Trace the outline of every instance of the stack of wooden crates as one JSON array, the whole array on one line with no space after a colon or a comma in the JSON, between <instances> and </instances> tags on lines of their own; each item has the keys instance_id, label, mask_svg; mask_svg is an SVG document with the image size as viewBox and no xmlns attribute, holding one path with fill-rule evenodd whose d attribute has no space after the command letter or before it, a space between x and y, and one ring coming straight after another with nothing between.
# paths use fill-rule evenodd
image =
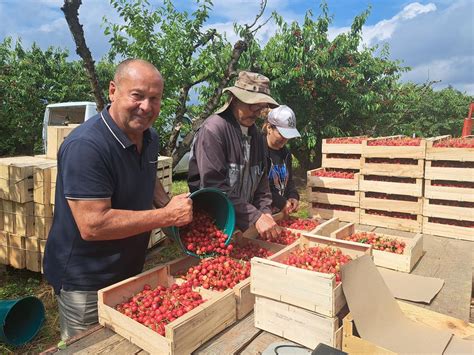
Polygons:
<instances>
[{"instance_id":1,"label":"stack of wooden crates","mask_svg":"<svg viewBox=\"0 0 474 355\"><path fill-rule=\"evenodd\" d=\"M42 271L42 263L46 242L53 219L57 170L56 154L60 145L67 136L77 125L73 126L48 126L48 146L46 155L38 156L25 156L0 158L0 263L20 269L26 269L37 272ZM157 178L161 180L166 191L171 194L172 178L172 157L158 157L158 163ZM151 232L149 247L153 246L161 241L165 237L161 230L157 229Z\"/></svg>"}]
</instances>

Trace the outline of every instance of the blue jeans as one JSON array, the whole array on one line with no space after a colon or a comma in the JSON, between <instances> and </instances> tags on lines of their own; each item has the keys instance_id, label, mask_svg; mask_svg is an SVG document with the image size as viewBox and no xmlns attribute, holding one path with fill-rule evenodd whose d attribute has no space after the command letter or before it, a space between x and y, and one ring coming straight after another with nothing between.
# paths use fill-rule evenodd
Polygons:
<instances>
[{"instance_id":1,"label":"blue jeans","mask_svg":"<svg viewBox=\"0 0 474 355\"><path fill-rule=\"evenodd\" d=\"M57 298L59 309L59 316L61 332L61 339L65 340L81 332L98 323L98 311L97 304L98 298L97 291L67 291L61 290Z\"/></svg>"}]
</instances>

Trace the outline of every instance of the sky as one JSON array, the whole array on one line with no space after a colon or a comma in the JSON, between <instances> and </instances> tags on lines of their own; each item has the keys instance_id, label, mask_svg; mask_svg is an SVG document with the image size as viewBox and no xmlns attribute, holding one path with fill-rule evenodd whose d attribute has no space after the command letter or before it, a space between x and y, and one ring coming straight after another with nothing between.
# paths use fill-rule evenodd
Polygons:
<instances>
[{"instance_id":1,"label":"sky","mask_svg":"<svg viewBox=\"0 0 474 355\"><path fill-rule=\"evenodd\" d=\"M389 45L391 59L402 61L403 65L411 67L410 71L402 76L401 80L422 83L429 81L439 81L434 87L439 90L450 85L460 91L474 96L474 0L433 0L429 1L381 0L327 0L330 13L334 18L329 30L331 37L348 30L355 16L371 6L371 13L363 29L363 40L366 45L380 45L385 43ZM60 8L64 0L0 0L0 41L7 37L20 38L24 47L29 47L35 41L43 50L50 46L68 49L72 59L77 59L74 42ZM102 19L104 15L109 21L117 23L122 21L107 0L83 0L79 12L79 19L84 28L87 43L95 60L102 58L109 50L108 38L103 34ZM259 7L260 0L214 0L214 7L206 26L227 32L227 38L232 42L237 38L233 33L233 23L248 23L252 21ZM320 0L268 0L266 14L270 15L272 11L278 12L286 22L301 21L309 9L316 17L319 13ZM258 38L263 45L276 30L276 25L270 22L258 32ZM180 9L192 10L196 1L186 0L175 0L174 4ZM160 4L160 0L149 0L152 5Z\"/></svg>"}]
</instances>

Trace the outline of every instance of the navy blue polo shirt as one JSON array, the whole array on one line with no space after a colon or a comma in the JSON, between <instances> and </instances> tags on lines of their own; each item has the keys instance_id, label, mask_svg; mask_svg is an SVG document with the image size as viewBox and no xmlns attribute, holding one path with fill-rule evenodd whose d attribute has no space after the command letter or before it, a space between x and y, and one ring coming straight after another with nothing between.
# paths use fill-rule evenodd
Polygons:
<instances>
[{"instance_id":1,"label":"navy blue polo shirt","mask_svg":"<svg viewBox=\"0 0 474 355\"><path fill-rule=\"evenodd\" d=\"M44 261L44 272L48 281L54 288L57 294L61 288L70 291L82 290L91 291L99 289L140 273L143 267L150 233L143 233L119 240L101 241L86 241L82 239L66 199L111 199L112 209L137 210L148 210L152 208L159 146L158 134L152 129L144 132L142 153L140 155L135 146L114 122L106 108L100 113L79 126L68 136L61 146L58 153L58 170L53 224L47 240Z\"/></svg>"}]
</instances>

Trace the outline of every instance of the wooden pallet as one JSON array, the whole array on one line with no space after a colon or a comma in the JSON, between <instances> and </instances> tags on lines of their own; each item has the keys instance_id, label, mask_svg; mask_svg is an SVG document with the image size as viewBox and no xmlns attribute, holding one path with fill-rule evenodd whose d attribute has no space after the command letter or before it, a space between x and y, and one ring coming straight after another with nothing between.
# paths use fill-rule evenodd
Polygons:
<instances>
[{"instance_id":1,"label":"wooden pallet","mask_svg":"<svg viewBox=\"0 0 474 355\"><path fill-rule=\"evenodd\" d=\"M255 257L251 259L251 292L256 295L283 302L330 317L334 317L339 313L346 303L342 290L342 284L336 284L336 278L334 274L327 274L298 268L281 263L292 252L306 247L321 246L330 246L340 248L344 254L349 254L353 259L366 254L371 255L371 246L349 242L303 233L299 240L288 246L273 256L272 261Z\"/></svg>"},{"instance_id":2,"label":"wooden pallet","mask_svg":"<svg viewBox=\"0 0 474 355\"><path fill-rule=\"evenodd\" d=\"M386 233L375 233L379 236L404 241L406 245L403 254L398 254L380 250L372 249L373 260L375 265L403 272L410 273L423 254L423 235L418 233L411 238L397 236ZM344 240L344 238L356 233L357 232L355 224L351 223L331 233L331 237L334 238Z\"/></svg>"},{"instance_id":3,"label":"wooden pallet","mask_svg":"<svg viewBox=\"0 0 474 355\"><path fill-rule=\"evenodd\" d=\"M362 160L360 173L364 175L394 176L403 177L423 178L424 174L424 169L425 159L420 159L412 160L417 164L404 164L396 163L394 159L393 162L373 162L372 158L368 157L363 157Z\"/></svg>"},{"instance_id":4,"label":"wooden pallet","mask_svg":"<svg viewBox=\"0 0 474 355\"><path fill-rule=\"evenodd\" d=\"M313 204L311 204L310 209L310 214L316 218L327 219L331 219L336 218L341 221L359 223L360 217L360 208L356 207L349 207L353 209L352 211L340 210L336 209L336 205L327 204L324 208L319 205L317 207L313 207Z\"/></svg>"},{"instance_id":5,"label":"wooden pallet","mask_svg":"<svg viewBox=\"0 0 474 355\"><path fill-rule=\"evenodd\" d=\"M324 168L320 168L307 171L307 187L318 187L336 189L342 190L359 191L359 174L357 173L354 174L354 179L348 179L327 177L315 176L312 175L312 172L320 170L324 170Z\"/></svg>"},{"instance_id":6,"label":"wooden pallet","mask_svg":"<svg viewBox=\"0 0 474 355\"><path fill-rule=\"evenodd\" d=\"M427 140L426 149L426 160L439 160L462 161L466 161L474 162L474 148L462 148L440 147L436 147L434 146L437 142L451 138L450 135L428 138ZM469 136L469 138L474 139L474 136Z\"/></svg>"},{"instance_id":7,"label":"wooden pallet","mask_svg":"<svg viewBox=\"0 0 474 355\"><path fill-rule=\"evenodd\" d=\"M365 158L371 157L378 158L384 158L395 159L399 158L420 159L425 159L426 149L426 140L422 139L419 146L372 146L368 145L369 142L379 140L390 138L400 138L404 136L391 136L389 137L385 137L371 138L367 140L362 143L362 156Z\"/></svg>"},{"instance_id":8,"label":"wooden pallet","mask_svg":"<svg viewBox=\"0 0 474 355\"><path fill-rule=\"evenodd\" d=\"M295 342L313 350L320 342L336 348L341 349L342 343L342 323L340 318L336 317L327 317L299 307L260 296L256 296L255 309L255 327L269 332L281 337Z\"/></svg>"},{"instance_id":9,"label":"wooden pallet","mask_svg":"<svg viewBox=\"0 0 474 355\"><path fill-rule=\"evenodd\" d=\"M459 319L435 312L429 310L425 308L420 307L403 302L397 301L404 315L416 323L437 329L447 331L461 338L467 338L474 336L474 325ZM360 338L356 332L355 325L351 314L349 313L343 320L343 327L342 350L351 354L397 354L369 341Z\"/></svg>"},{"instance_id":10,"label":"wooden pallet","mask_svg":"<svg viewBox=\"0 0 474 355\"><path fill-rule=\"evenodd\" d=\"M427 217L433 217L451 219L465 221L474 221L474 208L472 207L451 206L432 203L432 199L424 198L423 215Z\"/></svg>"},{"instance_id":11,"label":"wooden pallet","mask_svg":"<svg viewBox=\"0 0 474 355\"><path fill-rule=\"evenodd\" d=\"M341 190L331 189L331 192L318 192L317 189L319 188L312 187L308 187L307 190L308 202L315 202L327 204L337 205L341 205L353 207L360 207L360 191L351 191L350 190L351 194L340 194Z\"/></svg>"},{"instance_id":12,"label":"wooden pallet","mask_svg":"<svg viewBox=\"0 0 474 355\"><path fill-rule=\"evenodd\" d=\"M166 325L165 330L166 335L162 336L141 324L115 310L115 306L141 291L144 285L148 284L154 289L157 285L170 286L175 280L170 274L169 266L160 266L98 291L98 311L100 324L111 329L146 351L152 354L189 354L198 347L236 321L236 311L234 295L232 290L227 290L223 292L216 292L202 289L198 291L206 301L189 312Z\"/></svg>"},{"instance_id":13,"label":"wooden pallet","mask_svg":"<svg viewBox=\"0 0 474 355\"><path fill-rule=\"evenodd\" d=\"M360 224L364 224L368 225L394 229L411 232L419 233L422 231L422 227L423 219L422 215L416 215L416 220L401 218L394 217L381 215L370 214L366 212L366 210L361 208L360 213Z\"/></svg>"},{"instance_id":14,"label":"wooden pallet","mask_svg":"<svg viewBox=\"0 0 474 355\"><path fill-rule=\"evenodd\" d=\"M369 192L378 192L388 194L395 194L412 196L419 197L423 197L423 179L419 178L416 178L414 183L398 182L386 181L368 180L366 175L360 175L360 191Z\"/></svg>"},{"instance_id":15,"label":"wooden pallet","mask_svg":"<svg viewBox=\"0 0 474 355\"><path fill-rule=\"evenodd\" d=\"M464 187L460 187L444 186L434 185L435 182L432 180L425 180L425 190L424 197L431 199L437 199L458 201L465 202L474 202L474 188Z\"/></svg>"},{"instance_id":16,"label":"wooden pallet","mask_svg":"<svg viewBox=\"0 0 474 355\"><path fill-rule=\"evenodd\" d=\"M466 162L471 165L464 167L448 167L432 166L436 165L437 161L427 160L425 167L425 179L434 180L462 181L470 182L474 182L474 171L473 162Z\"/></svg>"},{"instance_id":17,"label":"wooden pallet","mask_svg":"<svg viewBox=\"0 0 474 355\"><path fill-rule=\"evenodd\" d=\"M322 168L330 168L353 169L360 169L362 163L360 158L353 158L348 154L342 154L339 156L333 156L333 154L326 154L322 153Z\"/></svg>"},{"instance_id":18,"label":"wooden pallet","mask_svg":"<svg viewBox=\"0 0 474 355\"><path fill-rule=\"evenodd\" d=\"M423 197L413 197L417 201L407 201L396 199L398 195L391 195L385 194L385 198L379 198L371 196L371 192L360 192L360 208L365 209L371 209L387 211L395 212L399 212L420 215L422 214L423 206Z\"/></svg>"},{"instance_id":19,"label":"wooden pallet","mask_svg":"<svg viewBox=\"0 0 474 355\"><path fill-rule=\"evenodd\" d=\"M474 241L474 228L459 226L450 224L440 223L430 221L430 217L423 217L423 228L422 230L424 234L428 234L450 238L455 239L459 239L463 240ZM454 220L458 222L458 219Z\"/></svg>"}]
</instances>

